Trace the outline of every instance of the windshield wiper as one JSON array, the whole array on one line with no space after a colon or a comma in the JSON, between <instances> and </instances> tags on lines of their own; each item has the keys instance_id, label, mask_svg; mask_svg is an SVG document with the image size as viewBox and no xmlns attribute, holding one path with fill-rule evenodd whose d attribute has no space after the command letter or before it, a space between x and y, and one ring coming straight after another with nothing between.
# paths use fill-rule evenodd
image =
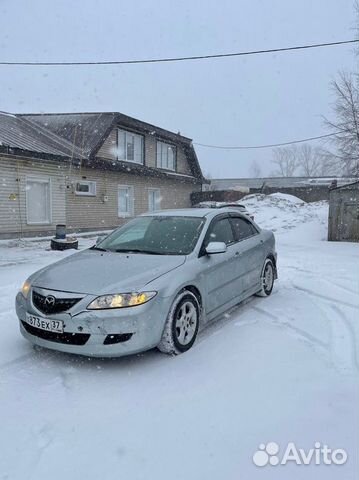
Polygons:
<instances>
[{"instance_id":1,"label":"windshield wiper","mask_svg":"<svg viewBox=\"0 0 359 480\"><path fill-rule=\"evenodd\" d=\"M105 249L97 246L96 245L91 247L90 246L90 250L96 250L105 252L109 251Z\"/></svg>"},{"instance_id":2,"label":"windshield wiper","mask_svg":"<svg viewBox=\"0 0 359 480\"><path fill-rule=\"evenodd\" d=\"M115 252L120 253L139 253L155 255L163 255L163 253L158 252L149 250L135 249L116 249Z\"/></svg>"}]
</instances>

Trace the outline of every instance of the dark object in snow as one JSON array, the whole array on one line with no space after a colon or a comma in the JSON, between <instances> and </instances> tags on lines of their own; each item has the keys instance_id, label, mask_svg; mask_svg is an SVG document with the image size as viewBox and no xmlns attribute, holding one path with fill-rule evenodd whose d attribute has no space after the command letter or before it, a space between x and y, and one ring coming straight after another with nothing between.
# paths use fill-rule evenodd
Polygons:
<instances>
[{"instance_id":1,"label":"dark object in snow","mask_svg":"<svg viewBox=\"0 0 359 480\"><path fill-rule=\"evenodd\" d=\"M78 240L74 237L69 237L62 239L58 238L54 237L56 238L51 239L51 249L61 251L69 249L78 249Z\"/></svg>"},{"instance_id":2,"label":"dark object in snow","mask_svg":"<svg viewBox=\"0 0 359 480\"><path fill-rule=\"evenodd\" d=\"M58 239L66 239L66 225L62 224L58 224L57 226L56 224L56 229L55 238Z\"/></svg>"}]
</instances>

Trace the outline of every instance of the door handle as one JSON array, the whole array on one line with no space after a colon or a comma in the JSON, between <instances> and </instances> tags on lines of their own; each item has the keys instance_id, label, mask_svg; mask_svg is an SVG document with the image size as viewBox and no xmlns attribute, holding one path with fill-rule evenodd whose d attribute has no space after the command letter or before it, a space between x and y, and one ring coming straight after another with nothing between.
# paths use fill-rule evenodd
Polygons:
<instances>
[{"instance_id":1,"label":"door handle","mask_svg":"<svg viewBox=\"0 0 359 480\"><path fill-rule=\"evenodd\" d=\"M237 251L236 253L235 251L235 257L239 257L243 254Z\"/></svg>"}]
</instances>

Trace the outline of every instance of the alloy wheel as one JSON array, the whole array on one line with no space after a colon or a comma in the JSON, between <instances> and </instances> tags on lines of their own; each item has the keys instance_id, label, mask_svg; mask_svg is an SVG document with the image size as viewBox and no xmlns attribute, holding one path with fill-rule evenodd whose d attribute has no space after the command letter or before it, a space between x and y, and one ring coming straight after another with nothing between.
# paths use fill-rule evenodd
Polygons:
<instances>
[{"instance_id":1,"label":"alloy wheel","mask_svg":"<svg viewBox=\"0 0 359 480\"><path fill-rule=\"evenodd\" d=\"M198 316L197 311L195 307L191 301L187 301L182 304L177 313L176 318L175 325L175 329L177 340L180 344L185 346L191 342L196 332L197 326Z\"/></svg>"}]
</instances>

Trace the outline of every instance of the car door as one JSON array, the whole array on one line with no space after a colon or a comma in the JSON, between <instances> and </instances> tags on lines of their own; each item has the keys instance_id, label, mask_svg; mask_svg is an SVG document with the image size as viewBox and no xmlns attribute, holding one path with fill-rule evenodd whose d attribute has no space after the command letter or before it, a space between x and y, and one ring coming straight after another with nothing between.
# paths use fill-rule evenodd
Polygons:
<instances>
[{"instance_id":1,"label":"car door","mask_svg":"<svg viewBox=\"0 0 359 480\"><path fill-rule=\"evenodd\" d=\"M242 217L235 214L231 214L231 222L234 232L236 243L235 242L236 252L235 258L237 263L236 268L241 274L241 289L243 295L259 286L261 273L264 262L264 255L263 242L260 233L250 221Z\"/></svg>"},{"instance_id":2,"label":"car door","mask_svg":"<svg viewBox=\"0 0 359 480\"><path fill-rule=\"evenodd\" d=\"M233 267L235 259L235 242L233 229L231 225L229 215L224 214L216 217L212 221L208 228L201 250L199 258L201 274L200 272L200 279L206 293L206 300L205 302L206 314L212 318L221 308L238 295L237 273ZM204 252L206 247L210 241L215 242L224 242L227 246L227 251L223 253L208 255Z\"/></svg>"}]
</instances>

